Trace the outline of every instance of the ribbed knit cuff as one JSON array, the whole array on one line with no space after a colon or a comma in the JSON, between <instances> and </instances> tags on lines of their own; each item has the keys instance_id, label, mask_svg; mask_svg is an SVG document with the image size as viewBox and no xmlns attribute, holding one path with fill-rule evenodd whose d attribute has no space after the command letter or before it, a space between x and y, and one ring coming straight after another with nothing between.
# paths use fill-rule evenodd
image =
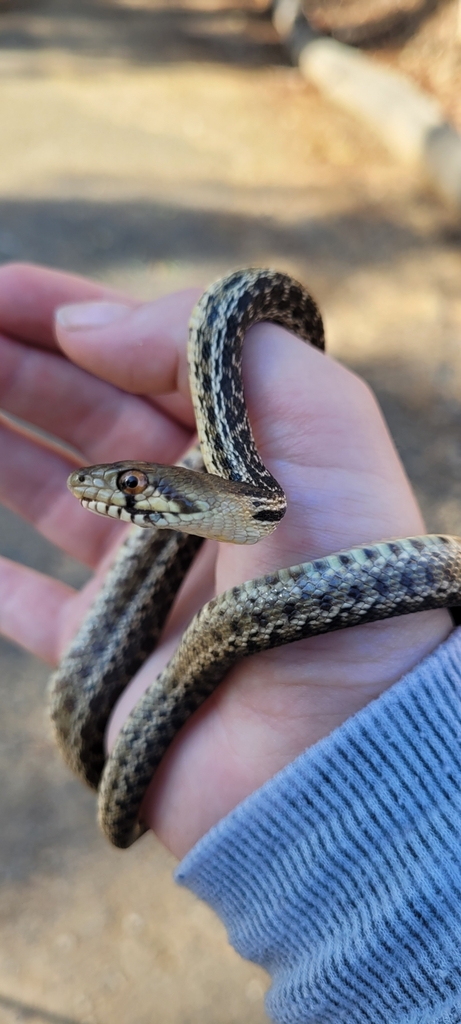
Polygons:
<instances>
[{"instance_id":1,"label":"ribbed knit cuff","mask_svg":"<svg viewBox=\"0 0 461 1024\"><path fill-rule=\"evenodd\" d=\"M266 1004L269 1015L280 1024L460 1024L461 1013L461 630L457 630L441 647L392 688L305 753L235 809L197 844L178 867L176 878L212 906L227 926L230 941L241 955L262 965L273 977Z\"/></svg>"}]
</instances>

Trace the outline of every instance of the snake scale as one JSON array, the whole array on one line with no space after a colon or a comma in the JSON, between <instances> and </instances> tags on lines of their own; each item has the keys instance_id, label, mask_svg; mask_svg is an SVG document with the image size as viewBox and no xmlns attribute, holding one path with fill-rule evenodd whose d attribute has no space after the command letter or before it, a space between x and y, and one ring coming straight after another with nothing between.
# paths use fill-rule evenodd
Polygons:
<instances>
[{"instance_id":1,"label":"snake scale","mask_svg":"<svg viewBox=\"0 0 461 1024\"><path fill-rule=\"evenodd\" d=\"M258 321L277 322L319 349L324 349L323 323L317 305L306 290L288 276L270 269L236 271L208 288L192 313L188 350L190 385L200 445L175 467L128 462L82 468L69 477L69 486L85 508L136 524L119 553L92 607L50 683L50 709L57 739L68 765L98 792L100 824L114 845L126 848L146 830L138 814L147 787L168 746L192 713L204 702L236 661L259 651L334 630L430 608L461 606L461 539L432 535L367 544L245 582L207 603L189 624L170 662L137 703L120 732L108 757L103 742L108 717L123 689L154 648L177 591L204 537L251 544L274 530L286 511L285 493L262 462L256 448L246 410L241 371L242 344L248 328Z\"/></svg>"}]
</instances>

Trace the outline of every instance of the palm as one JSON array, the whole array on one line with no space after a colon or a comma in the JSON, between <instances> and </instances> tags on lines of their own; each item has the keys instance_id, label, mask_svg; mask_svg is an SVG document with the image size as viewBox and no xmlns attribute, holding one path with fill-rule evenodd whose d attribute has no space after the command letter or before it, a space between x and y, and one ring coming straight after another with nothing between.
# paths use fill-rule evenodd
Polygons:
<instances>
[{"instance_id":1,"label":"palm","mask_svg":"<svg viewBox=\"0 0 461 1024\"><path fill-rule=\"evenodd\" d=\"M422 531L422 521L377 409L363 384L341 367L274 326L260 324L245 352L245 383L250 416L260 454L287 492L290 510L273 536L251 548L207 545L193 569L159 647L122 699L113 723L113 731L139 693L161 669L189 617L208 597L248 578L358 543ZM132 458L172 463L189 443L194 422L188 397L185 352L188 314L196 296L190 292L136 311L101 331L61 331L60 340L70 358L63 358L55 344L52 314L57 305L101 299L122 300L91 283L35 268L6 268L0 272L0 380L2 408L51 433L81 452L85 464ZM146 816L172 849L179 853L247 793L391 683L448 632L448 619L442 611L301 642L248 660L235 667L214 696L183 731L167 755L146 801ZM120 524L84 512L65 488L65 479L77 461L3 425L1 448L0 500L33 522L42 533L95 571L95 576L81 593L5 560L0 562L0 627L2 632L53 664L76 629L121 535Z\"/></svg>"}]
</instances>

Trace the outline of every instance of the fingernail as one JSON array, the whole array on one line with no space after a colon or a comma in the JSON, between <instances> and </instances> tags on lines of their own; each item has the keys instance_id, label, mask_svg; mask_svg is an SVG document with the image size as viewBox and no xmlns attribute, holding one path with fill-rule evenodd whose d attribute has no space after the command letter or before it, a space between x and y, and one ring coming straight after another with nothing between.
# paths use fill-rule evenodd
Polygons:
<instances>
[{"instance_id":1,"label":"fingernail","mask_svg":"<svg viewBox=\"0 0 461 1024\"><path fill-rule=\"evenodd\" d=\"M125 304L106 301L81 303L62 306L56 310L55 315L56 325L67 330L74 330L91 329L103 327L122 319L131 311L131 307Z\"/></svg>"}]
</instances>

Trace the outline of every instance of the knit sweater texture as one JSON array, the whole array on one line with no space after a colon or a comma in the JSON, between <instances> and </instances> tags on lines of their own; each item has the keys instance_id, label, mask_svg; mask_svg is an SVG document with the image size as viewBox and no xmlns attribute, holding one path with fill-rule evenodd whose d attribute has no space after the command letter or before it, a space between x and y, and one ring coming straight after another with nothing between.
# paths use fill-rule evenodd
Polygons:
<instances>
[{"instance_id":1,"label":"knit sweater texture","mask_svg":"<svg viewBox=\"0 0 461 1024\"><path fill-rule=\"evenodd\" d=\"M461 1024L461 630L456 630L441 647L389 690L300 757L242 803L199 842L178 867L176 878L213 907L226 925L232 946L243 956L263 966L273 978L266 1002L269 1017L280 1024Z\"/></svg>"}]
</instances>

